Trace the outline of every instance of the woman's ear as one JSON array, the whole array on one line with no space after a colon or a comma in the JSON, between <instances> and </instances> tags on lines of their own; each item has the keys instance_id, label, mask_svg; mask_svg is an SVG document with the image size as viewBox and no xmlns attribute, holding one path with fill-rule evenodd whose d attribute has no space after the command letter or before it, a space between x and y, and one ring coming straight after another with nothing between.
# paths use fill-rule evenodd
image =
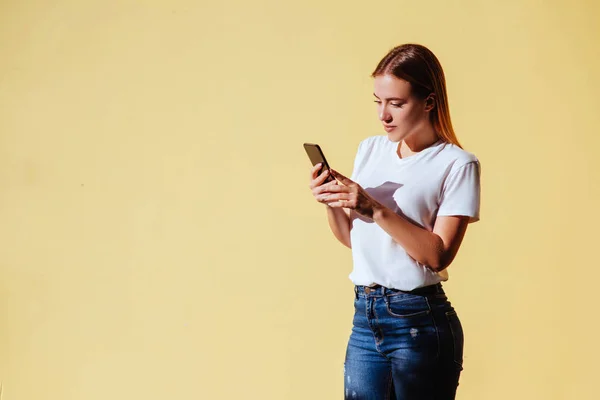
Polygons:
<instances>
[{"instance_id":1,"label":"woman's ear","mask_svg":"<svg viewBox=\"0 0 600 400\"><path fill-rule=\"evenodd\" d=\"M428 112L435 108L436 102L436 97L435 93L432 93L428 95L428 96L425 100L425 111Z\"/></svg>"}]
</instances>

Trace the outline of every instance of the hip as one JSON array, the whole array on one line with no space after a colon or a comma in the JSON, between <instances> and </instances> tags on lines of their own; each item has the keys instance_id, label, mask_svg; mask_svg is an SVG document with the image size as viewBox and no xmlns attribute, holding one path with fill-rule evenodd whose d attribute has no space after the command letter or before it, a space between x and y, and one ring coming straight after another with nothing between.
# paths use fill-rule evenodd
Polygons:
<instances>
[{"instance_id":1,"label":"hip","mask_svg":"<svg viewBox=\"0 0 600 400\"><path fill-rule=\"evenodd\" d=\"M373 337L375 348L382 353L391 353L399 349L413 348L428 354L428 358L442 358L453 363L462 369L462 358L464 337L460 320L456 311L443 290L441 283L407 292L383 287L355 286L353 330L353 336Z\"/></svg>"}]
</instances>

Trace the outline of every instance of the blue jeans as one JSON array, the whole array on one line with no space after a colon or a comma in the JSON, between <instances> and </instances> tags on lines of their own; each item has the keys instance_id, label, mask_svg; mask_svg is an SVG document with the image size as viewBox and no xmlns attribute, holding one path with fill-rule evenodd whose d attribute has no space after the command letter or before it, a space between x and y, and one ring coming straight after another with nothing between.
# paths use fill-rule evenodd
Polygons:
<instances>
[{"instance_id":1,"label":"blue jeans","mask_svg":"<svg viewBox=\"0 0 600 400\"><path fill-rule=\"evenodd\" d=\"M354 313L353 326L347 348L344 367L344 383L345 399L372 400L394 399L399 400L453 400L455 396L463 361L463 330L457 314L447 298L440 283L411 292L404 292L379 286L375 288L355 287Z\"/></svg>"}]
</instances>

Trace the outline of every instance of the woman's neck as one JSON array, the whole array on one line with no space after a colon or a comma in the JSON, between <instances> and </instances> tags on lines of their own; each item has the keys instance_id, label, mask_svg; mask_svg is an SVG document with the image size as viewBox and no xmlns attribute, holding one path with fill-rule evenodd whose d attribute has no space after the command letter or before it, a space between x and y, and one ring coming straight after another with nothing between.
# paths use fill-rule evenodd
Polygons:
<instances>
[{"instance_id":1,"label":"woman's neck","mask_svg":"<svg viewBox=\"0 0 600 400\"><path fill-rule=\"evenodd\" d=\"M435 131L431 125L429 129L420 132L416 132L412 134L406 138L400 141L397 151L399 157L404 158L409 157L429 147L435 143L440 139Z\"/></svg>"}]
</instances>

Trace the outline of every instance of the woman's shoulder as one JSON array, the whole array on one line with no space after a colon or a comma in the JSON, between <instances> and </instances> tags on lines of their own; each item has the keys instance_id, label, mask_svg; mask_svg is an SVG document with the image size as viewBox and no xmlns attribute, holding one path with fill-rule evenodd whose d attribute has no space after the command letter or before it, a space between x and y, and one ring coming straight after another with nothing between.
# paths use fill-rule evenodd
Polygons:
<instances>
[{"instance_id":1,"label":"woman's shoulder","mask_svg":"<svg viewBox=\"0 0 600 400\"><path fill-rule=\"evenodd\" d=\"M372 135L362 139L359 143L359 152L363 153L367 152L371 152L383 149L389 147L392 142L387 138L387 135Z\"/></svg>"},{"instance_id":2,"label":"woman's shoulder","mask_svg":"<svg viewBox=\"0 0 600 400\"><path fill-rule=\"evenodd\" d=\"M387 139L387 135L372 135L360 140L358 147L358 155L362 157L369 154L379 151L389 145L389 140Z\"/></svg>"},{"instance_id":3,"label":"woman's shoulder","mask_svg":"<svg viewBox=\"0 0 600 400\"><path fill-rule=\"evenodd\" d=\"M447 162L452 163L454 168L459 168L465 165L470 163L474 163L479 164L479 160L477 156L473 153L462 148L454 144L446 142L443 147L439 153Z\"/></svg>"}]
</instances>

